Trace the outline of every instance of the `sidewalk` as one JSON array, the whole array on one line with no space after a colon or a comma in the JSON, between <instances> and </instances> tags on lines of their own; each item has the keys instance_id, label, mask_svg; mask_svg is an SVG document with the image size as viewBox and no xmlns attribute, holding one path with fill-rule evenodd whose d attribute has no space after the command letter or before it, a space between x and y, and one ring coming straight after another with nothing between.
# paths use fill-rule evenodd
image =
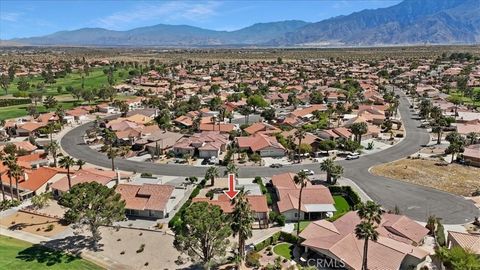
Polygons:
<instances>
[{"instance_id":1,"label":"sidewalk","mask_svg":"<svg viewBox=\"0 0 480 270\"><path fill-rule=\"evenodd\" d=\"M338 185L343 186L351 186L354 191L359 195L362 201L362 202L371 201L373 200L355 183L351 180L343 177L338 180L337 181Z\"/></svg>"}]
</instances>

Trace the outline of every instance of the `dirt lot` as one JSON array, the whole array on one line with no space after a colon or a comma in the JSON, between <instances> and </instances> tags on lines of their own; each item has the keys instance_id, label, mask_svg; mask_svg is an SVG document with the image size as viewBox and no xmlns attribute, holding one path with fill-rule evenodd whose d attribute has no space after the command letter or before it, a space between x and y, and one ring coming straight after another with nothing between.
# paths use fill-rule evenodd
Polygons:
<instances>
[{"instance_id":1,"label":"dirt lot","mask_svg":"<svg viewBox=\"0 0 480 270\"><path fill-rule=\"evenodd\" d=\"M455 194L465 196L470 196L476 189L480 187L480 168L471 167L454 164L448 164L448 166L437 166L437 161L417 159L404 159L390 163L376 166L370 170L373 174L387 177L403 181L430 187Z\"/></svg>"},{"instance_id":2,"label":"dirt lot","mask_svg":"<svg viewBox=\"0 0 480 270\"><path fill-rule=\"evenodd\" d=\"M1 218L0 225L13 230L21 230L30 233L46 237L50 237L60 233L64 231L68 226L61 224L59 219L53 218L22 212L17 212L5 218ZM49 228L50 225L53 225L53 227Z\"/></svg>"}]
</instances>

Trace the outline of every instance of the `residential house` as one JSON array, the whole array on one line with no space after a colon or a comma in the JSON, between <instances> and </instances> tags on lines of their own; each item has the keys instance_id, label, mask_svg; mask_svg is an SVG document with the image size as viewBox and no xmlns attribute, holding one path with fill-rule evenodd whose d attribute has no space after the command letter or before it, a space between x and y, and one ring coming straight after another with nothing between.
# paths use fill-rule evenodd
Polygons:
<instances>
[{"instance_id":1,"label":"residential house","mask_svg":"<svg viewBox=\"0 0 480 270\"><path fill-rule=\"evenodd\" d=\"M114 171L109 170L105 170L93 168L84 168L74 172L72 172L71 178L71 185L73 186L77 184L91 182L96 182L109 187L112 187L119 182L120 174ZM50 187L55 197L59 197L62 193L67 192L69 188L68 183L68 179L66 175L60 179L52 184Z\"/></svg>"},{"instance_id":2,"label":"residential house","mask_svg":"<svg viewBox=\"0 0 480 270\"><path fill-rule=\"evenodd\" d=\"M467 165L478 167L480 167L480 144L474 144L476 145L471 145L468 147L466 147L463 153L463 159Z\"/></svg>"},{"instance_id":3,"label":"residential house","mask_svg":"<svg viewBox=\"0 0 480 270\"><path fill-rule=\"evenodd\" d=\"M247 195L246 198L249 204L255 218L256 222L258 222L259 228L268 228L268 223L269 209L267 204L266 195ZM226 196L227 195L222 194L217 197L217 199L202 198L198 197L194 198L191 202L206 202L210 204L219 206L223 212L228 214L232 213L234 209L234 205L232 203L231 199Z\"/></svg>"},{"instance_id":4,"label":"residential house","mask_svg":"<svg viewBox=\"0 0 480 270\"><path fill-rule=\"evenodd\" d=\"M452 231L448 231L447 242L447 247L450 248L456 247L460 247L465 250L469 250L475 254L480 255L480 235L476 234L472 234Z\"/></svg>"},{"instance_id":5,"label":"residential house","mask_svg":"<svg viewBox=\"0 0 480 270\"><path fill-rule=\"evenodd\" d=\"M333 198L328 188L322 185L313 185L309 182L307 182L307 186L303 188L302 195L302 200L300 206L300 220L315 220L331 216L336 210ZM300 188L294 181L295 173L284 173L272 176L271 182L275 189L278 199L277 204L279 212L283 214L288 221L297 221L298 216Z\"/></svg>"},{"instance_id":6,"label":"residential house","mask_svg":"<svg viewBox=\"0 0 480 270\"><path fill-rule=\"evenodd\" d=\"M175 154L179 155L183 155L188 154L191 156L197 156L203 158L218 157L222 151L226 151L226 147L229 143L228 135L217 132L212 131L210 132L203 132L194 134L189 137L185 137L181 139L176 143L172 147Z\"/></svg>"},{"instance_id":7,"label":"residential house","mask_svg":"<svg viewBox=\"0 0 480 270\"><path fill-rule=\"evenodd\" d=\"M254 135L246 137L237 137L236 140L240 150L248 150L252 152L256 152L262 157L283 157L286 153L286 149L277 141L275 137L259 133L254 134Z\"/></svg>"},{"instance_id":8,"label":"residential house","mask_svg":"<svg viewBox=\"0 0 480 270\"><path fill-rule=\"evenodd\" d=\"M426 259L430 252L418 246L422 244L424 238L428 233L428 229L405 216L389 214L383 214L381 222L376 230L379 234L377 241L369 241L368 256L368 269L387 269L391 270L402 269L410 269L410 267L415 267ZM358 239L355 234L355 227L361 221L356 212L351 211L333 222L321 220L310 223L300 234L300 238L304 240L301 244L305 249L305 253L304 257L314 257L319 255L323 257L330 258L344 263L346 269L358 270L362 269L362 264L364 240Z\"/></svg>"},{"instance_id":9,"label":"residential house","mask_svg":"<svg viewBox=\"0 0 480 270\"><path fill-rule=\"evenodd\" d=\"M145 218L160 219L169 217L169 213L178 205L179 199L183 198L185 191L182 189L177 190L174 186L157 184L144 184L140 185L134 184L119 184L116 188L116 192L120 194L123 200L125 200L126 205L125 207L127 216L132 216Z\"/></svg>"}]
</instances>

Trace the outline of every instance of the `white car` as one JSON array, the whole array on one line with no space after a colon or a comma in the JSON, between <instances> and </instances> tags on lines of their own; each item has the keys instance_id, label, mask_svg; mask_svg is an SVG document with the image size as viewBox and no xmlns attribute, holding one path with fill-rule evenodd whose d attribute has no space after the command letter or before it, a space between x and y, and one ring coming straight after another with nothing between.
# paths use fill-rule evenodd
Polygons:
<instances>
[{"instance_id":1,"label":"white car","mask_svg":"<svg viewBox=\"0 0 480 270\"><path fill-rule=\"evenodd\" d=\"M357 155L348 155L346 158L346 160L354 160L359 158L361 156Z\"/></svg>"},{"instance_id":2,"label":"white car","mask_svg":"<svg viewBox=\"0 0 480 270\"><path fill-rule=\"evenodd\" d=\"M313 170L305 169L300 170L305 173L307 175L314 175L315 174Z\"/></svg>"}]
</instances>

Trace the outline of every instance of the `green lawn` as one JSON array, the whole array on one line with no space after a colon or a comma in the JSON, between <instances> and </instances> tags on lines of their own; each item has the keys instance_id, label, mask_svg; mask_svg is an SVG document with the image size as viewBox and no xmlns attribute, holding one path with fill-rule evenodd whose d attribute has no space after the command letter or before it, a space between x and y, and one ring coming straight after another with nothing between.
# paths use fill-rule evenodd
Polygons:
<instances>
[{"instance_id":1,"label":"green lawn","mask_svg":"<svg viewBox=\"0 0 480 270\"><path fill-rule=\"evenodd\" d=\"M334 195L333 197L335 204L336 211L332 217L327 220L334 222L332 221L334 221L339 218L345 214L350 211L350 206L347 201L343 196L339 195Z\"/></svg>"},{"instance_id":2,"label":"green lawn","mask_svg":"<svg viewBox=\"0 0 480 270\"><path fill-rule=\"evenodd\" d=\"M80 88L82 80L83 73L76 72L68 74L63 78L57 78L55 83L51 84L45 85L45 94L52 95L60 95L57 90L58 85L62 87L64 92L66 86L71 86L75 88ZM84 85L85 89L99 88L102 86L108 86L107 76L103 72L103 68L97 68L91 70L88 77L87 75L84 79ZM119 83L123 81L128 78L128 70L119 69L114 73L115 83ZM30 87L29 91L35 91L37 83L44 82L40 75L26 79L29 83L35 85ZM18 84L19 78L15 78L10 84L8 90L8 94L12 94L19 91L18 88ZM0 96L5 94L4 90L0 90Z\"/></svg>"},{"instance_id":3,"label":"green lawn","mask_svg":"<svg viewBox=\"0 0 480 270\"><path fill-rule=\"evenodd\" d=\"M274 253L283 257L290 260L292 257L293 245L289 243L283 243L276 245L273 249L273 251Z\"/></svg>"},{"instance_id":4,"label":"green lawn","mask_svg":"<svg viewBox=\"0 0 480 270\"><path fill-rule=\"evenodd\" d=\"M27 270L44 269L61 270L65 269L72 270L76 270L103 269L94 264L74 256L68 255L62 252L53 250L37 245L32 245L26 242L4 236L0 236L0 270L19 270L23 269Z\"/></svg>"},{"instance_id":5,"label":"green lawn","mask_svg":"<svg viewBox=\"0 0 480 270\"><path fill-rule=\"evenodd\" d=\"M4 107L0 107L0 120L15 118L25 116L27 115L27 110L26 110L29 105L27 104L22 104L24 105L19 105ZM74 101L65 101L63 102L58 102L58 104L62 106L62 108L67 110L73 108L74 106ZM47 110L40 102L37 108L39 113L43 113L48 111ZM54 112L55 107L49 110Z\"/></svg>"}]
</instances>

